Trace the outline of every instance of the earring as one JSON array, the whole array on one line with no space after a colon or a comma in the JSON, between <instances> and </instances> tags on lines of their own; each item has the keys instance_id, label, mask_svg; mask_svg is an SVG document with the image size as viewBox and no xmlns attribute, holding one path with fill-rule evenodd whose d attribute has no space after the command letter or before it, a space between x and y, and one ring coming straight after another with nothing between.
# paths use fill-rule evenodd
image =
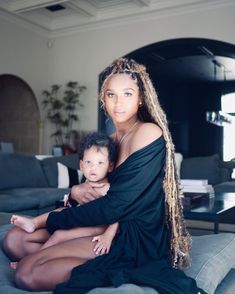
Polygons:
<instances>
[{"instance_id":1,"label":"earring","mask_svg":"<svg viewBox=\"0 0 235 294\"><path fill-rule=\"evenodd\" d=\"M139 107L143 106L142 105L142 102L139 102Z\"/></svg>"}]
</instances>

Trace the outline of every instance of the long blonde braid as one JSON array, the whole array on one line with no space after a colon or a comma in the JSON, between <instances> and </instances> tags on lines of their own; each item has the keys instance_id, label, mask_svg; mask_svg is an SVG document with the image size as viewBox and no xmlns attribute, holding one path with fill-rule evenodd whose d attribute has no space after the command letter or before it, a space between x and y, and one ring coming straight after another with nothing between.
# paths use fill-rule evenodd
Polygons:
<instances>
[{"instance_id":1,"label":"long blonde braid","mask_svg":"<svg viewBox=\"0 0 235 294\"><path fill-rule=\"evenodd\" d=\"M132 79L136 81L140 91L140 94L143 105L139 111L139 118L145 121L150 121L156 123L162 130L166 145L166 151L165 174L163 182L163 186L165 194L166 218L167 224L171 234L171 243L172 263L173 267L180 268L189 266L190 262L189 251L191 247L191 239L186 227L183 216L181 200L180 201L179 180L176 170L174 151L174 147L168 127L166 116L160 105L157 94L146 70L145 66L138 64L133 60L129 60L125 58L119 58L103 71L101 78L102 78L102 84L100 92L100 100L104 108L104 94L105 84L112 75L120 73L127 73Z\"/></svg>"}]
</instances>

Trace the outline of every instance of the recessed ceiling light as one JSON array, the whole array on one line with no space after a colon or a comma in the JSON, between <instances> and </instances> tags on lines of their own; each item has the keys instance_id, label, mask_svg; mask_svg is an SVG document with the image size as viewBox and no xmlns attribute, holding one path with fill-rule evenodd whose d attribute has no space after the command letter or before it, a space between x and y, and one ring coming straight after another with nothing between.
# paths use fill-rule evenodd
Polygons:
<instances>
[{"instance_id":1,"label":"recessed ceiling light","mask_svg":"<svg viewBox=\"0 0 235 294\"><path fill-rule=\"evenodd\" d=\"M45 8L51 12L55 12L66 9L63 5L57 4L56 5L52 5L45 7Z\"/></svg>"}]
</instances>

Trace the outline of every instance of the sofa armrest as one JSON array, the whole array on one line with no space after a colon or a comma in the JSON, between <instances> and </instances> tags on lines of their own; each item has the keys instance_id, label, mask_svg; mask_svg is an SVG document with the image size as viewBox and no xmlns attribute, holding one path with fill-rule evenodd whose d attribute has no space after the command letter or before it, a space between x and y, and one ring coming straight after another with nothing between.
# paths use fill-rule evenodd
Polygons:
<instances>
[{"instance_id":1,"label":"sofa armrest","mask_svg":"<svg viewBox=\"0 0 235 294\"><path fill-rule=\"evenodd\" d=\"M235 169L235 162L233 161L221 161L220 164L221 172L220 174L221 178L221 182L230 181L232 180L232 177L233 169Z\"/></svg>"},{"instance_id":2,"label":"sofa armrest","mask_svg":"<svg viewBox=\"0 0 235 294\"><path fill-rule=\"evenodd\" d=\"M220 180L221 184L223 182L231 181L232 180L231 176L232 172L233 171L229 169L224 167L221 167L220 172Z\"/></svg>"}]
</instances>

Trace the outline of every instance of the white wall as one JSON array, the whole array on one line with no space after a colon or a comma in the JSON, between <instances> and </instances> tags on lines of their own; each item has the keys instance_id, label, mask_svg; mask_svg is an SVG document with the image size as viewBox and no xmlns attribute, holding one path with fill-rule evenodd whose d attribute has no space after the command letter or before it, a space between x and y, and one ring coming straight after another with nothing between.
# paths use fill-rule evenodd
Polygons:
<instances>
[{"instance_id":1,"label":"white wall","mask_svg":"<svg viewBox=\"0 0 235 294\"><path fill-rule=\"evenodd\" d=\"M0 18L0 74L13 74L25 80L30 86L34 92L38 101L41 100L41 90L48 87L49 73L48 51L46 38L36 35L33 33L10 22L4 20ZM43 150L43 139L41 135L40 149ZM39 101L39 107L41 105Z\"/></svg>"},{"instance_id":2,"label":"white wall","mask_svg":"<svg viewBox=\"0 0 235 294\"><path fill-rule=\"evenodd\" d=\"M96 129L98 117L97 104L98 74L114 59L149 44L169 39L189 37L208 38L235 44L235 36L233 29L235 26L235 5L225 8L223 7L211 9L192 11L188 11L184 13L173 13L165 15L152 16L138 22L115 25L111 23L105 28L99 28L53 39L51 49L47 48L45 39L8 24L6 28L2 28L2 22L0 22L0 31L1 39L0 46L1 54L0 58L3 59L3 66L0 67L0 72L11 72L20 76L26 80L37 94L41 93L41 90L53 83L63 83L69 80L76 80L87 86L88 90L84 96L84 102L85 106L80 115L81 121L79 128L85 130ZM48 124L44 130L43 152L45 153L50 151L49 131ZM2 42L2 35L4 35L4 42Z\"/></svg>"},{"instance_id":3,"label":"white wall","mask_svg":"<svg viewBox=\"0 0 235 294\"><path fill-rule=\"evenodd\" d=\"M97 82L98 74L114 59L124 55L141 47L157 42L169 39L189 37L188 38L194 37L214 39L235 44L235 35L232 28L235 27L235 6L233 7L202 11L190 12L183 14L168 15L162 16L157 19L149 19L129 24L114 26L110 25L109 27L80 33L55 39L53 50L53 55L50 61L53 63L51 75L55 82L73 78L78 80L87 85L88 89L86 96L86 107L82 115L81 129L93 129L97 127Z\"/></svg>"}]
</instances>

